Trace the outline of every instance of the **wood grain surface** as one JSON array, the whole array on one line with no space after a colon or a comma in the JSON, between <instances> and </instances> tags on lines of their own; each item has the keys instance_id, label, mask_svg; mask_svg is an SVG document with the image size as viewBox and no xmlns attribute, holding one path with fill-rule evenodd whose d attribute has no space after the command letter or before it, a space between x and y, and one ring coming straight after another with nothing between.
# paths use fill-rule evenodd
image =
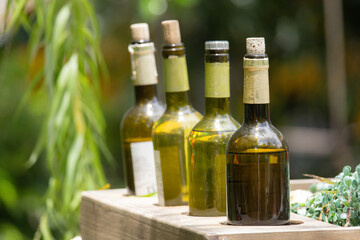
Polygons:
<instances>
[{"instance_id":1,"label":"wood grain surface","mask_svg":"<svg viewBox=\"0 0 360 240\"><path fill-rule=\"evenodd\" d=\"M126 196L126 189L118 189L116 190L90 191L83 193L81 207L81 235L83 240L117 240L121 239L128 240L178 240L183 239L196 240L200 239L223 240L281 240L285 239L298 240L314 239L319 240L325 239L334 240L355 240L360 239L360 227L344 228L312 219L294 214L291 215L291 224L279 226L233 226L225 225L226 217L195 217L186 215L188 210L187 206L169 207L163 207L157 206L157 197L142 197ZM313 182L301 180L292 180L291 189L308 188Z\"/></svg>"}]
</instances>

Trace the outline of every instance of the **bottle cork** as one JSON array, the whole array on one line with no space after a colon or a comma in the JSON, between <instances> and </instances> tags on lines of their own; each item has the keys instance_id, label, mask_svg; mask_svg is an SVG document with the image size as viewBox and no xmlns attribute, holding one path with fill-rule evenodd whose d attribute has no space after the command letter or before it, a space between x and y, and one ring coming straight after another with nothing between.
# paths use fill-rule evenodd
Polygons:
<instances>
[{"instance_id":1,"label":"bottle cork","mask_svg":"<svg viewBox=\"0 0 360 240\"><path fill-rule=\"evenodd\" d=\"M133 24L129 27L131 28L132 39L134 42L149 41L150 41L150 38L149 27L147 23L135 23L137 24Z\"/></svg>"},{"instance_id":2,"label":"bottle cork","mask_svg":"<svg viewBox=\"0 0 360 240\"><path fill-rule=\"evenodd\" d=\"M179 24L178 20L167 20L162 22L163 35L164 39L164 43L165 45L180 44L181 42L181 37Z\"/></svg>"},{"instance_id":3,"label":"bottle cork","mask_svg":"<svg viewBox=\"0 0 360 240\"><path fill-rule=\"evenodd\" d=\"M262 37L258 37L260 38L247 38L246 41L246 46L247 54L252 55L264 55L265 53L265 39Z\"/></svg>"}]
</instances>

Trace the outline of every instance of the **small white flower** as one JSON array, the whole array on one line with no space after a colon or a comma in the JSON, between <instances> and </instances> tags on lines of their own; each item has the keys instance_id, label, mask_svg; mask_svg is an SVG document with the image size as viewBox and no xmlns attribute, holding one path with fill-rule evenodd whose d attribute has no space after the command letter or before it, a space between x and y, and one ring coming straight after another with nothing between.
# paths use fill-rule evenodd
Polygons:
<instances>
[{"instance_id":1,"label":"small white flower","mask_svg":"<svg viewBox=\"0 0 360 240\"><path fill-rule=\"evenodd\" d=\"M347 213L342 213L340 216L341 219L346 219L347 217Z\"/></svg>"},{"instance_id":2,"label":"small white flower","mask_svg":"<svg viewBox=\"0 0 360 240\"><path fill-rule=\"evenodd\" d=\"M304 206L303 208L299 208L297 211L297 214L305 216L306 214L306 209Z\"/></svg>"}]
</instances>

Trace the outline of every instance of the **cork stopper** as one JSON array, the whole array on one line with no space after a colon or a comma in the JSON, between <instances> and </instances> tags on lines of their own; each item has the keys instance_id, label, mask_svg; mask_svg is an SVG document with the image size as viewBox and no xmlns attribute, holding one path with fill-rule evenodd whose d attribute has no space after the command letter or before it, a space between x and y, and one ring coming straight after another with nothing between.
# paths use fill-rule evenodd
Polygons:
<instances>
[{"instance_id":1,"label":"cork stopper","mask_svg":"<svg viewBox=\"0 0 360 240\"><path fill-rule=\"evenodd\" d=\"M247 38L246 41L246 46L247 54L252 55L264 55L265 53L265 39L262 37L258 38Z\"/></svg>"},{"instance_id":2,"label":"cork stopper","mask_svg":"<svg viewBox=\"0 0 360 240\"><path fill-rule=\"evenodd\" d=\"M229 50L229 42L227 41L206 41L205 44L205 50Z\"/></svg>"},{"instance_id":3,"label":"cork stopper","mask_svg":"<svg viewBox=\"0 0 360 240\"><path fill-rule=\"evenodd\" d=\"M162 21L162 27L163 31L164 43L165 45L180 44L181 42L181 37L179 24L178 20L165 20L167 21Z\"/></svg>"},{"instance_id":4,"label":"cork stopper","mask_svg":"<svg viewBox=\"0 0 360 240\"><path fill-rule=\"evenodd\" d=\"M149 27L147 23L135 23L137 24L133 24L129 27L131 28L132 40L136 42L145 41L150 41L150 38Z\"/></svg>"}]
</instances>

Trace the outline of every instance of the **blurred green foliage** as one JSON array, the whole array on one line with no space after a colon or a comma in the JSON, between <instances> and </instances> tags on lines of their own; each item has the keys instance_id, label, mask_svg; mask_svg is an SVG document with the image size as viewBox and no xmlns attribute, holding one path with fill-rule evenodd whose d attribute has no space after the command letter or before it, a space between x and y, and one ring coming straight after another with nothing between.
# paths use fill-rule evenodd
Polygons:
<instances>
[{"instance_id":1,"label":"blurred green foliage","mask_svg":"<svg viewBox=\"0 0 360 240\"><path fill-rule=\"evenodd\" d=\"M43 152L46 160L49 177L45 196L41 203L40 215L35 218L39 221L37 230L33 239L70 239L79 234L79 215L81 196L81 191L99 189L105 185L106 181L101 162L100 153L107 159L112 158L104 142L104 134L105 122L99 103L98 96L100 84L99 79L100 73L106 73L100 50L100 36L95 13L91 4L86 0L77 1L73 0L48 2L43 0L36 0L33 10L28 1L9 1L6 14L10 19L5 34L16 31L20 25L29 34L28 47L30 62L39 65L21 101L18 112L22 111L25 104L33 92L39 92L46 95L41 107L45 110L41 128L38 134L38 138L28 162L17 167L27 168L32 167ZM2 189L8 194L2 194L3 202L8 205L17 201L15 187L4 174ZM42 61L36 61L38 56Z\"/></svg>"},{"instance_id":2,"label":"blurred green foliage","mask_svg":"<svg viewBox=\"0 0 360 240\"><path fill-rule=\"evenodd\" d=\"M10 53L5 53L1 50L2 60L5 56L7 61L1 61L0 74L0 107L1 111L0 118L1 127L0 142L0 151L1 155L0 168L0 239L27 239L33 236L39 214L43 194L46 187L48 174L45 170L45 164L42 160L33 168L27 169L25 165L33 148L41 126L41 122L45 112L43 107L44 95L35 92L31 97L31 102L26 103L20 115L16 118L14 117L16 108L20 101L28 83L27 78L27 65L23 58L24 50L23 46L15 49Z\"/></svg>"},{"instance_id":3,"label":"blurred green foliage","mask_svg":"<svg viewBox=\"0 0 360 240\"><path fill-rule=\"evenodd\" d=\"M243 115L242 96L242 58L245 53L245 38L251 36L264 36L270 61L271 119L276 126L299 126L329 128L325 68L325 45L322 1L305 1L229 0L225 1L207 0L104 0L93 2L100 26L101 38L101 49L109 71L109 81L101 86L101 106L105 114L107 145L117 161L117 168L108 164L105 166L108 182L114 187L124 186L119 131L119 123L124 113L134 102L133 87L130 78L130 61L127 49L130 39L129 25L136 22L149 22L151 34L158 50L156 54L159 77L159 85L158 90L160 98L164 99L164 86L162 75L161 53L162 35L160 21L168 19L179 19L183 41L186 47L192 101L195 108L202 113L204 108L204 80L203 45L206 40L230 40L231 72L231 107L233 116L241 123ZM31 82L27 79L34 77L43 64L44 55L36 55L32 66L27 65L25 56L28 50L28 36L25 31L20 31L11 41L4 39L0 40L1 48L0 65L0 124L2 131L0 138L0 181L5 183L0 189L0 239L27 239L32 238L39 222L49 174L46 169L45 156L41 155L37 164L26 170L25 165L33 149L47 110L46 95L34 90L25 103L19 116L15 118L16 109ZM359 162L360 146L360 94L360 69L358 65L360 61L360 31L358 27L360 3L356 0L343 1L345 36L349 118L349 137L352 149L356 157L354 162ZM291 155L291 177L301 177L302 172L325 176L333 176L337 172L329 162L329 156L316 157L305 155Z\"/></svg>"},{"instance_id":4,"label":"blurred green foliage","mask_svg":"<svg viewBox=\"0 0 360 240\"><path fill-rule=\"evenodd\" d=\"M358 165L352 174L350 166L345 166L342 172L335 177L336 181L332 182L328 180L325 182L330 183L326 187L315 193L304 203L293 203L291 207L292 212L304 215L308 217L341 226L351 227L352 226L360 226L360 187L359 189L360 181L360 165ZM302 208L304 211L300 212Z\"/></svg>"}]
</instances>

